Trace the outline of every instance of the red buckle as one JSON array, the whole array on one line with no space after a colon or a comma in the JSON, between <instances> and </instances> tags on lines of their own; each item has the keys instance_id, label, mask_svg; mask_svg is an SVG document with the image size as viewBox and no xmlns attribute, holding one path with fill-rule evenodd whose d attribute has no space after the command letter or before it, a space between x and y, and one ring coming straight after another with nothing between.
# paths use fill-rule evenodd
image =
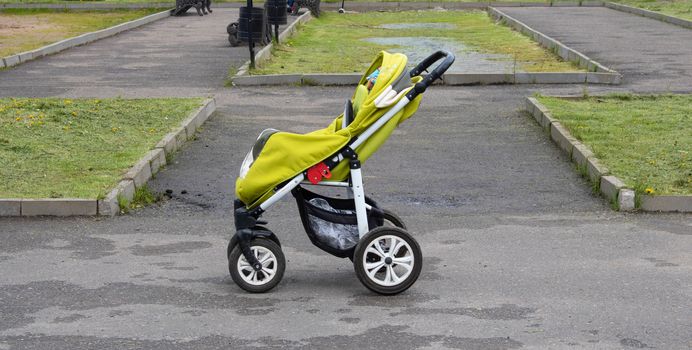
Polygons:
<instances>
[{"instance_id":1,"label":"red buckle","mask_svg":"<svg viewBox=\"0 0 692 350\"><path fill-rule=\"evenodd\" d=\"M324 178L331 178L331 173L329 167L324 163L322 162L313 166L307 170L307 175L308 179L312 184L316 184L320 182Z\"/></svg>"}]
</instances>

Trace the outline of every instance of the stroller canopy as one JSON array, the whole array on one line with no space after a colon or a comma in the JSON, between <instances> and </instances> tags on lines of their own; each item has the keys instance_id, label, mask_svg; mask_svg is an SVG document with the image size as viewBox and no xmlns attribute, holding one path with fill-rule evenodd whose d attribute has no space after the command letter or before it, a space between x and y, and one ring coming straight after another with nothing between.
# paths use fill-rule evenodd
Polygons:
<instances>
[{"instance_id":1,"label":"stroller canopy","mask_svg":"<svg viewBox=\"0 0 692 350\"><path fill-rule=\"evenodd\" d=\"M284 132L275 132L262 137L263 146L246 171L236 180L236 196L249 208L254 208L270 197L278 185L296 176L316 164L332 156L379 119L409 91L415 83L423 79L419 76L408 79L406 67L407 57L402 54L392 54L382 51L377 56L360 81L358 86L351 99L354 111L354 119L347 127L342 128L343 113L326 128L305 134L299 134ZM422 95L419 95L355 150L362 163L381 146L398 124L410 117L418 108ZM332 177L328 181L343 181L348 177L349 171L348 161L343 161L331 171ZM368 77L379 68L379 74L375 83L369 91L367 87ZM400 86L405 78L406 87L403 93L392 94L392 86ZM384 94L389 94L387 105L382 107L381 99L376 104L376 99Z\"/></svg>"}]
</instances>

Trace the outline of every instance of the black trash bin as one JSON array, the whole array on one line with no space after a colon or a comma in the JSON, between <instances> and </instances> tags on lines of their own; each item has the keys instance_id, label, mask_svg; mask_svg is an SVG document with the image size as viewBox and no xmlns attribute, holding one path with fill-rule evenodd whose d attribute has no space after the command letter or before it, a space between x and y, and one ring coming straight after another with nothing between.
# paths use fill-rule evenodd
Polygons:
<instances>
[{"instance_id":1,"label":"black trash bin","mask_svg":"<svg viewBox=\"0 0 692 350\"><path fill-rule=\"evenodd\" d=\"M267 0L267 17L269 25L283 25L287 24L287 0Z\"/></svg>"},{"instance_id":2,"label":"black trash bin","mask_svg":"<svg viewBox=\"0 0 692 350\"><path fill-rule=\"evenodd\" d=\"M267 33L266 29L267 25L267 17L263 7L253 7L251 12L248 7L240 7L239 11L238 32L238 39L247 42L249 37L249 31L248 20L252 15L252 25L253 41L256 43L264 43Z\"/></svg>"}]
</instances>

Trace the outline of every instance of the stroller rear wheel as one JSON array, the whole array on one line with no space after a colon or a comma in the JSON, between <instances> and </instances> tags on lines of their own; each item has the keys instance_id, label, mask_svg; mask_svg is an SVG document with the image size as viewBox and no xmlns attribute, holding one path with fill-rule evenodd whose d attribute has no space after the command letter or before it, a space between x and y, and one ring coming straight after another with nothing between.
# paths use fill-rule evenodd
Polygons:
<instances>
[{"instance_id":1,"label":"stroller rear wheel","mask_svg":"<svg viewBox=\"0 0 692 350\"><path fill-rule=\"evenodd\" d=\"M285 269L285 258L279 246L272 240L261 238L255 238L250 243L250 249L262 265L262 269L257 271L248 263L240 248L240 245L236 244L231 250L228 257L229 263L229 272L234 282L241 288L249 292L260 293L268 291L275 287L282 279Z\"/></svg>"},{"instance_id":2,"label":"stroller rear wheel","mask_svg":"<svg viewBox=\"0 0 692 350\"><path fill-rule=\"evenodd\" d=\"M354 251L354 269L359 280L369 289L377 293L385 295L393 295L403 292L416 282L422 267L422 255L420 247L414 238L403 229L395 227L378 227L367 234L360 240Z\"/></svg>"}]
</instances>

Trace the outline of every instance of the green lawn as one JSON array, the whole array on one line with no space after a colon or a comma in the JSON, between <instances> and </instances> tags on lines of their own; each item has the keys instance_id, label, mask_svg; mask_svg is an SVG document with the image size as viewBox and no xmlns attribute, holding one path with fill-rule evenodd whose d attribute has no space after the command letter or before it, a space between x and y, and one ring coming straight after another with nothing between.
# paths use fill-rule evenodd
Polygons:
<instances>
[{"instance_id":1,"label":"green lawn","mask_svg":"<svg viewBox=\"0 0 692 350\"><path fill-rule=\"evenodd\" d=\"M202 103L200 99L22 99L0 99L0 198L94 198L106 194L129 168L161 139Z\"/></svg>"},{"instance_id":2,"label":"green lawn","mask_svg":"<svg viewBox=\"0 0 692 350\"><path fill-rule=\"evenodd\" d=\"M92 11L33 9L5 9L0 11L0 58L18 53L35 49L67 38L113 26L114 25L132 20L157 12L157 9L127 10Z\"/></svg>"},{"instance_id":3,"label":"green lawn","mask_svg":"<svg viewBox=\"0 0 692 350\"><path fill-rule=\"evenodd\" d=\"M668 194L692 194L692 95L665 95L651 96L612 95L605 97L592 97L582 100L566 100L557 98L537 97L550 110L552 115L567 127L573 136L590 147L598 158L616 176L639 193Z\"/></svg>"},{"instance_id":4,"label":"green lawn","mask_svg":"<svg viewBox=\"0 0 692 350\"><path fill-rule=\"evenodd\" d=\"M285 44L275 48L272 59L263 67L251 73L255 74L310 73L327 72L331 73L362 72L379 51L396 47L389 45L382 45L363 41L364 38L379 37L434 37L463 43L475 52L503 54L516 59L517 68L528 72L547 71L555 72L566 71L576 71L581 70L571 63L562 61L558 56L544 49L527 37L493 21L484 11L474 10L472 11L428 11L374 12L355 14L345 14L328 13L305 24L298 33ZM427 28L389 29L378 28L379 25L397 23L437 23L446 24L452 28L436 28L432 30Z\"/></svg>"},{"instance_id":5,"label":"green lawn","mask_svg":"<svg viewBox=\"0 0 692 350\"><path fill-rule=\"evenodd\" d=\"M619 0L615 2L630 6L636 7L665 14L689 20L692 20L692 0Z\"/></svg>"}]
</instances>

